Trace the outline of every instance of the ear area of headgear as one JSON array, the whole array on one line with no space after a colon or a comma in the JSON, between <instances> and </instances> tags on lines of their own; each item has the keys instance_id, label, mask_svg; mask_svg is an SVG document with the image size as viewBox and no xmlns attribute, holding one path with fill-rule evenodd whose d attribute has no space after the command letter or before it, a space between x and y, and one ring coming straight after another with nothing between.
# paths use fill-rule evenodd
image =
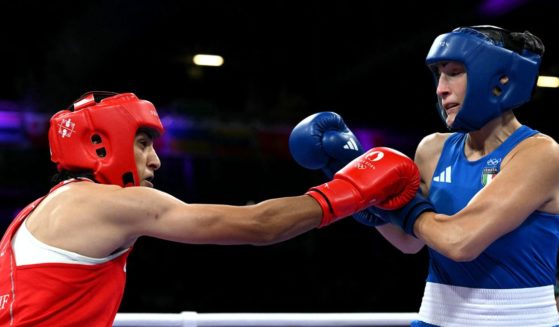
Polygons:
<instances>
[{"instance_id":1,"label":"ear area of headgear","mask_svg":"<svg viewBox=\"0 0 559 327\"><path fill-rule=\"evenodd\" d=\"M538 37L527 31L523 32L512 32L508 30L494 26L472 26L477 30L486 35L492 40L494 44L504 50L503 61L510 58L509 65L507 65L505 71L499 81L503 83L503 90L497 90L501 113L519 107L530 100L537 82L538 76L543 54L545 50L543 43Z\"/></svg>"},{"instance_id":2,"label":"ear area of headgear","mask_svg":"<svg viewBox=\"0 0 559 327\"><path fill-rule=\"evenodd\" d=\"M134 154L134 142L137 131L141 128L149 128L162 135L164 130L156 110L151 102L139 99L132 93L96 92L87 92L66 109L59 112L52 117L49 132L49 142L51 149L51 160L56 163L59 170L77 171L88 170L93 172L95 179L101 183L125 186L138 186L140 182L137 172Z\"/></svg>"}]
</instances>

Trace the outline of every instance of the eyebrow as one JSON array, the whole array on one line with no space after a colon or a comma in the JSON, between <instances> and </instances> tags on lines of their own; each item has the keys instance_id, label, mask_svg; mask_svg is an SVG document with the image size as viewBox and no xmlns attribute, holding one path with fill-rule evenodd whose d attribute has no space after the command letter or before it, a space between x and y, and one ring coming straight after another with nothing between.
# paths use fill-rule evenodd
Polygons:
<instances>
[{"instance_id":1,"label":"eyebrow","mask_svg":"<svg viewBox=\"0 0 559 327\"><path fill-rule=\"evenodd\" d=\"M136 134L135 138L139 136L144 136L150 139L151 140L155 139L156 136L154 132L153 132L148 129L139 129Z\"/></svg>"}]
</instances>

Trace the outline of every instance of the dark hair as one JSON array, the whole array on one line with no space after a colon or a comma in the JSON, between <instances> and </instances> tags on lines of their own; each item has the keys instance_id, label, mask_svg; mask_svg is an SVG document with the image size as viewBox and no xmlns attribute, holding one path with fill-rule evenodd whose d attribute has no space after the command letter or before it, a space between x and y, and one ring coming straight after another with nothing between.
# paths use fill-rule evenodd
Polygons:
<instances>
[{"instance_id":1,"label":"dark hair","mask_svg":"<svg viewBox=\"0 0 559 327\"><path fill-rule=\"evenodd\" d=\"M59 183L69 179L75 178L79 178L81 177L90 179L97 183L98 182L94 179L94 175L92 171L74 171L62 170L54 175L51 179L51 183L52 185L56 185Z\"/></svg>"},{"instance_id":2,"label":"dark hair","mask_svg":"<svg viewBox=\"0 0 559 327\"><path fill-rule=\"evenodd\" d=\"M151 139L155 139L159 137L160 135L160 133L154 129L152 128L145 127L141 127L137 130L136 135L137 135L140 133L144 133L148 135Z\"/></svg>"},{"instance_id":3,"label":"dark hair","mask_svg":"<svg viewBox=\"0 0 559 327\"><path fill-rule=\"evenodd\" d=\"M490 39L495 44L516 52L522 54L524 50L530 51L542 57L545 51L545 47L541 39L528 31L520 32L512 32L500 27L489 25L478 25L469 27L482 33Z\"/></svg>"}]
</instances>

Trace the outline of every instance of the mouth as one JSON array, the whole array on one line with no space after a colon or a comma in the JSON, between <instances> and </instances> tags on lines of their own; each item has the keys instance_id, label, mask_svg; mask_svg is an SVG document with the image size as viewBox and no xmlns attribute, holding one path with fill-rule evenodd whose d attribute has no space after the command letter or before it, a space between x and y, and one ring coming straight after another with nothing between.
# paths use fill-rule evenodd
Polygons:
<instances>
[{"instance_id":1,"label":"mouth","mask_svg":"<svg viewBox=\"0 0 559 327\"><path fill-rule=\"evenodd\" d=\"M443 105L443 106L447 114L452 113L457 111L459 107L459 103L447 103Z\"/></svg>"},{"instance_id":2,"label":"mouth","mask_svg":"<svg viewBox=\"0 0 559 327\"><path fill-rule=\"evenodd\" d=\"M154 176L150 176L144 179L144 186L153 188L153 182Z\"/></svg>"}]
</instances>

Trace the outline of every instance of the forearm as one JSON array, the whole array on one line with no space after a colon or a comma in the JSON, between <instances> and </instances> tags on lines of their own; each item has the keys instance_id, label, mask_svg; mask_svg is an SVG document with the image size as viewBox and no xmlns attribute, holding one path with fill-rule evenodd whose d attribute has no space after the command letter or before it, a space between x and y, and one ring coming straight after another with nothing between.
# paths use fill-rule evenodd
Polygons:
<instances>
[{"instance_id":1,"label":"forearm","mask_svg":"<svg viewBox=\"0 0 559 327\"><path fill-rule=\"evenodd\" d=\"M476 258L486 246L479 236L476 238L473 225L464 225L464 220L453 216L452 218L449 216L432 212L426 212L419 217L414 227L415 235L420 239L425 242L426 245L450 259L460 262L465 261L470 261Z\"/></svg>"},{"instance_id":2,"label":"forearm","mask_svg":"<svg viewBox=\"0 0 559 327\"><path fill-rule=\"evenodd\" d=\"M411 254L419 252L425 244L423 241L405 233L402 229L395 225L391 224L385 224L383 225L376 226L376 228L381 235L389 242L395 247L404 253Z\"/></svg>"},{"instance_id":3,"label":"forearm","mask_svg":"<svg viewBox=\"0 0 559 327\"><path fill-rule=\"evenodd\" d=\"M276 243L289 239L319 226L322 218L322 209L314 199L306 194L301 196L288 197L273 199L264 201L252 206L251 210L254 223L252 227L256 228L253 232L261 236L252 244L257 245L264 245Z\"/></svg>"},{"instance_id":4,"label":"forearm","mask_svg":"<svg viewBox=\"0 0 559 327\"><path fill-rule=\"evenodd\" d=\"M314 199L306 195L280 198L263 201L257 204L240 206L213 204L187 204L170 197L161 198L153 207L160 208L154 213L149 215L149 207L142 211L143 216L126 224L127 228L133 230L133 236L138 237L144 235L182 243L234 245L246 244L263 245L276 243L295 236L319 226L322 215L321 208Z\"/></svg>"}]
</instances>

